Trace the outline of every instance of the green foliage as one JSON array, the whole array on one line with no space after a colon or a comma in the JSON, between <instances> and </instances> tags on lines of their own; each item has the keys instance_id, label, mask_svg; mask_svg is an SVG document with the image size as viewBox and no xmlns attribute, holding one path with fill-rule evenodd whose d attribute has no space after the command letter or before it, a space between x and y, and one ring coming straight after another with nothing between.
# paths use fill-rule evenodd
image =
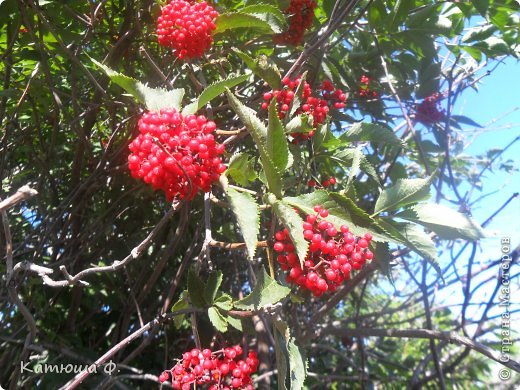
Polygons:
<instances>
[{"instance_id":1,"label":"green foliage","mask_svg":"<svg viewBox=\"0 0 520 390\"><path fill-rule=\"evenodd\" d=\"M231 76L223 80L218 81L214 83L206 88L204 90L194 102L186 106L182 111L183 115L194 114L205 105L215 98L224 93L226 88L231 88L245 81L249 78L249 75L243 75L239 76Z\"/></svg>"},{"instance_id":2,"label":"green foliage","mask_svg":"<svg viewBox=\"0 0 520 390\"><path fill-rule=\"evenodd\" d=\"M434 176L433 174L429 179L406 179L400 180L393 186L384 190L377 199L375 206L374 214L378 214L385 211L392 210L397 210L404 206L426 200L430 197L430 186Z\"/></svg>"},{"instance_id":3,"label":"green foliage","mask_svg":"<svg viewBox=\"0 0 520 390\"><path fill-rule=\"evenodd\" d=\"M287 203L283 201L277 201L273 206L273 210L275 214L288 231L292 241L295 245L297 254L301 264L303 265L308 249L308 242L304 239L303 232L303 220L293 208Z\"/></svg>"},{"instance_id":4,"label":"green foliage","mask_svg":"<svg viewBox=\"0 0 520 390\"><path fill-rule=\"evenodd\" d=\"M231 106L235 112L243 122L255 142L260 154L263 169L268 185L270 191L278 197L281 197L282 191L282 180L280 171L277 168L273 160L273 156L267 148L267 144L268 132L265 126L256 115L255 111L244 105L227 89L226 93Z\"/></svg>"},{"instance_id":5,"label":"green foliage","mask_svg":"<svg viewBox=\"0 0 520 390\"><path fill-rule=\"evenodd\" d=\"M453 239L460 238L468 240L478 240L487 236L486 232L471 218L461 213L455 211L443 205L427 203L416 205L399 213L395 216L401 218L418 223L430 229L435 232L441 237L447 239Z\"/></svg>"},{"instance_id":6,"label":"green foliage","mask_svg":"<svg viewBox=\"0 0 520 390\"><path fill-rule=\"evenodd\" d=\"M226 189L226 195L230 201L231 207L235 215L243 237L247 247L248 256L251 260L254 257L258 240L258 236L260 228L259 213L259 208L257 203L250 193L236 191L228 186Z\"/></svg>"},{"instance_id":7,"label":"green foliage","mask_svg":"<svg viewBox=\"0 0 520 390\"><path fill-rule=\"evenodd\" d=\"M90 374L81 384L86 388L157 386L157 375L194 346L193 326L197 327L202 347L244 343L251 349L264 346L261 374L278 371L257 385L274 388L435 388L438 382L428 340L340 336L324 331L330 324L335 330L425 328L427 323L420 282L425 281L433 331L461 330L462 292L470 286L465 320L483 332L470 335L474 342L488 342L488 335L501 326L493 300L481 303L482 291L496 290L497 261L471 243L488 235L470 215L492 195L485 180L496 172L518 173L505 142L497 137L492 149L477 156L467 154L469 141L485 129L472 117L456 114L465 92L494 77L482 77L501 60L519 56L518 7L516 0L449 2L398 0L349 3L347 11L339 2L319 0L312 26L299 47L273 42L273 36L288 29L288 0L221 0L212 3L220 13L211 49L203 57L182 61L156 43L156 21L162 2L0 1L0 76L2 83L0 98L2 201L26 183L38 190L38 195L8 208L0 246L13 248L14 281L19 303L6 288L0 301L2 337L0 388L60 388L76 374L20 374L20 361L85 364L96 360L117 345L121 348L111 357L121 371L111 377ZM154 229L172 204L150 186L129 176L127 169L128 145L137 133L136 124L143 109L154 111L170 107L187 114L203 115L217 123L216 141L227 146L222 160L229 168L210 192L211 208L199 196L181 203L169 221ZM372 232L374 259L364 280L355 269L339 295L329 291L318 298L287 282L271 247L275 231L286 227L302 262L309 246L303 235L303 219L318 204L328 209L335 227L345 224L357 235ZM320 83L327 78L348 95L345 109L331 109L325 123L315 124L311 115L301 112L303 84L297 90L288 114L280 119L274 101L267 111L260 109L264 92L283 89L281 79L294 67L291 77L302 76L317 96ZM447 388L490 388L496 385L489 360L477 353L464 354L458 345L435 341ZM414 119L418 102L434 92L444 93L440 105L450 117L427 127ZM50 268L47 278L64 281L93 265L108 266L111 272L94 271L83 277L88 286L50 287L34 267ZM309 179L320 181L333 175L338 182L330 191L306 186ZM359 92L361 75L366 75L378 97L364 99ZM292 134L316 132L310 141L293 142ZM123 341L150 321L153 326L130 342ZM11 259L6 250L0 273L6 276ZM27 312L34 318L37 334L33 340ZM121 270L111 268L132 254ZM184 91L193 99L183 106ZM334 31L321 42L330 25ZM402 112L413 122L413 132Z\"/></svg>"},{"instance_id":8,"label":"green foliage","mask_svg":"<svg viewBox=\"0 0 520 390\"><path fill-rule=\"evenodd\" d=\"M257 311L275 304L284 298L289 294L290 290L289 288L281 285L268 275L263 267L256 276L256 283L251 293L244 298L235 302L234 307L243 310L253 310Z\"/></svg>"},{"instance_id":9,"label":"green foliage","mask_svg":"<svg viewBox=\"0 0 520 390\"><path fill-rule=\"evenodd\" d=\"M162 88L151 88L132 78L124 75L113 70L93 59L91 59L111 80L133 96L137 101L142 103L146 106L148 110L154 111L158 111L162 109L173 108L179 111L181 107L183 97L185 92L183 88L174 89L169 91Z\"/></svg>"}]
</instances>

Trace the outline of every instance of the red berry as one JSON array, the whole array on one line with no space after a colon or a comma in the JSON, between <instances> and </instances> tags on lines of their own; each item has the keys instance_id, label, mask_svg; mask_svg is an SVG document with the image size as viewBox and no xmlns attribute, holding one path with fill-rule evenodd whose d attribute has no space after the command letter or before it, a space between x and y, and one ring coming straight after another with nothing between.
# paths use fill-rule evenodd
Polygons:
<instances>
[{"instance_id":1,"label":"red berry","mask_svg":"<svg viewBox=\"0 0 520 390\"><path fill-rule=\"evenodd\" d=\"M173 49L176 56L180 59L201 57L210 48L213 41L212 36L212 31L216 29L214 22L219 13L213 7L205 2L192 2L181 0L173 0L162 8L162 14L158 17L157 34L159 44Z\"/></svg>"}]
</instances>

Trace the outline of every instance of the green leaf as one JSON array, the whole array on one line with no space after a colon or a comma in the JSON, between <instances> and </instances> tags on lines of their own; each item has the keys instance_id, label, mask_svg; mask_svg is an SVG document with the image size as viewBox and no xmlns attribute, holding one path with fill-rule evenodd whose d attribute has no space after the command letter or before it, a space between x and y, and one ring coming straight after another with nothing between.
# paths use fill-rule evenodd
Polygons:
<instances>
[{"instance_id":1,"label":"green leaf","mask_svg":"<svg viewBox=\"0 0 520 390\"><path fill-rule=\"evenodd\" d=\"M390 129L374 123L356 123L351 126L349 130L340 137L342 141L370 141L376 143L385 143L397 147L404 147L401 141Z\"/></svg>"},{"instance_id":2,"label":"green leaf","mask_svg":"<svg viewBox=\"0 0 520 390\"><path fill-rule=\"evenodd\" d=\"M430 197L430 186L435 175L433 173L428 179L406 179L398 180L395 185L383 190L376 202L375 206L374 215L380 214L381 212L389 210L396 210L406 205L426 200Z\"/></svg>"},{"instance_id":3,"label":"green leaf","mask_svg":"<svg viewBox=\"0 0 520 390\"><path fill-rule=\"evenodd\" d=\"M451 115L451 118L460 123L469 125L480 128L483 128L483 126L473 120L472 119L465 116L459 115Z\"/></svg>"},{"instance_id":4,"label":"green leaf","mask_svg":"<svg viewBox=\"0 0 520 390\"><path fill-rule=\"evenodd\" d=\"M437 233L441 238L450 239L455 239L460 238L475 241L486 237L487 233L482 229L480 225L471 218L450 208L443 205L428 203L413 206L396 215L395 217L404 219L418 223Z\"/></svg>"},{"instance_id":5,"label":"green leaf","mask_svg":"<svg viewBox=\"0 0 520 390\"><path fill-rule=\"evenodd\" d=\"M482 17L486 18L487 11L489 7L489 0L471 0L471 1L473 5L478 11Z\"/></svg>"},{"instance_id":6,"label":"green leaf","mask_svg":"<svg viewBox=\"0 0 520 390\"><path fill-rule=\"evenodd\" d=\"M139 81L115 71L93 59L90 60L99 67L111 80L133 96L138 102L142 103L151 111L157 111L168 108L173 108L180 112L182 100L185 91L181 88L169 91L161 88L152 88L147 86Z\"/></svg>"},{"instance_id":7,"label":"green leaf","mask_svg":"<svg viewBox=\"0 0 520 390\"><path fill-rule=\"evenodd\" d=\"M241 8L240 12L256 16L263 20L267 23L275 28L280 28L283 32L287 27L287 23L286 16L281 12L279 8L272 5L266 4L254 4L256 5L251 5Z\"/></svg>"},{"instance_id":8,"label":"green leaf","mask_svg":"<svg viewBox=\"0 0 520 390\"><path fill-rule=\"evenodd\" d=\"M299 260L302 266L305 261L309 244L305 239L303 235L303 220L293 208L293 207L282 201L277 201L273 206L273 210L282 223L288 230L291 240L295 246Z\"/></svg>"},{"instance_id":9,"label":"green leaf","mask_svg":"<svg viewBox=\"0 0 520 390\"><path fill-rule=\"evenodd\" d=\"M294 97L290 105L288 115L286 116L287 120L293 116L298 108L302 105L304 88L307 71L306 71L300 76L300 80L298 85L295 91Z\"/></svg>"},{"instance_id":10,"label":"green leaf","mask_svg":"<svg viewBox=\"0 0 520 390\"><path fill-rule=\"evenodd\" d=\"M290 155L286 138L284 128L278 116L276 105L277 104L276 99L272 99L269 106L268 121L268 130L266 144L267 153L271 158L277 170L282 171L290 167L290 161L289 157Z\"/></svg>"},{"instance_id":11,"label":"green leaf","mask_svg":"<svg viewBox=\"0 0 520 390\"><path fill-rule=\"evenodd\" d=\"M434 268L441 277L443 275L438 262L437 250L434 243L428 234L426 234L422 228L415 224L404 222L397 222L390 219L383 219L379 221L385 228L388 231L395 235L405 245L427 260Z\"/></svg>"},{"instance_id":12,"label":"green leaf","mask_svg":"<svg viewBox=\"0 0 520 390\"><path fill-rule=\"evenodd\" d=\"M289 332L287 324L283 321L279 320L274 320L273 322L274 324L273 335L275 342L275 347L276 361L278 380L278 390L286 390L286 380L289 366L288 357L287 341L286 341L289 336Z\"/></svg>"},{"instance_id":13,"label":"green leaf","mask_svg":"<svg viewBox=\"0 0 520 390\"><path fill-rule=\"evenodd\" d=\"M315 214L314 209L314 205L320 205L329 211L329 215L326 220L333 223L338 230L341 225L347 225L353 234L361 236L368 232L372 233L374 242L394 242L395 240L392 236L388 234L378 225L376 221L363 210L358 207L351 199L338 193L329 193L324 190L317 190L312 193L298 196L299 197L288 197L284 198L284 202L294 206L307 214Z\"/></svg>"},{"instance_id":14,"label":"green leaf","mask_svg":"<svg viewBox=\"0 0 520 390\"><path fill-rule=\"evenodd\" d=\"M246 153L237 153L232 156L229 163L228 168L224 173L232 177L235 182L244 187L248 185L257 178L257 175L254 166L254 161L252 156Z\"/></svg>"},{"instance_id":15,"label":"green leaf","mask_svg":"<svg viewBox=\"0 0 520 390\"><path fill-rule=\"evenodd\" d=\"M171 311L173 313L175 313L181 310L185 309L189 307L189 294L187 290L184 290L181 294L179 298L176 303L172 306ZM178 315L174 317L174 325L178 330L181 326L183 321L184 321L185 316L183 313L182 315Z\"/></svg>"},{"instance_id":16,"label":"green leaf","mask_svg":"<svg viewBox=\"0 0 520 390\"><path fill-rule=\"evenodd\" d=\"M204 291L204 298L206 302L210 305L212 305L222 282L223 276L221 271L216 271L211 273L206 283Z\"/></svg>"},{"instance_id":17,"label":"green leaf","mask_svg":"<svg viewBox=\"0 0 520 390\"><path fill-rule=\"evenodd\" d=\"M225 319L228 323L230 325L241 332L243 332L243 327L241 319L233 317L229 315L227 315L226 314Z\"/></svg>"},{"instance_id":18,"label":"green leaf","mask_svg":"<svg viewBox=\"0 0 520 390\"><path fill-rule=\"evenodd\" d=\"M308 114L301 114L293 117L286 125L286 133L292 134L293 133L308 133L314 130L313 125L312 127L313 121L313 117Z\"/></svg>"},{"instance_id":19,"label":"green leaf","mask_svg":"<svg viewBox=\"0 0 520 390\"><path fill-rule=\"evenodd\" d=\"M295 344L295 340L292 336L288 341L287 346L289 358L289 373L290 389L303 389L305 380L307 373L307 360L304 353L302 349Z\"/></svg>"},{"instance_id":20,"label":"green leaf","mask_svg":"<svg viewBox=\"0 0 520 390\"><path fill-rule=\"evenodd\" d=\"M392 256L389 248L389 244L385 242L379 242L375 244L374 255L374 260L378 263L381 270L383 274L387 276L392 284L394 283L391 271L391 264Z\"/></svg>"},{"instance_id":21,"label":"green leaf","mask_svg":"<svg viewBox=\"0 0 520 390\"><path fill-rule=\"evenodd\" d=\"M276 303L286 297L290 292L290 288L281 285L269 276L263 267L262 267L256 278L257 280L256 284L250 294L241 300L235 302L234 306L239 309L244 310L254 310L256 311Z\"/></svg>"},{"instance_id":22,"label":"green leaf","mask_svg":"<svg viewBox=\"0 0 520 390\"><path fill-rule=\"evenodd\" d=\"M317 159L325 158L330 158L350 168L349 178L346 186L349 187L355 177L359 172L361 170L374 180L380 187L381 184L379 176L373 166L362 152L362 147L360 146L356 148L349 148L339 149L331 155L316 155Z\"/></svg>"},{"instance_id":23,"label":"green leaf","mask_svg":"<svg viewBox=\"0 0 520 390\"><path fill-rule=\"evenodd\" d=\"M223 293L215 299L213 304L219 308L225 311L230 311L233 307L233 300L231 296L229 294Z\"/></svg>"},{"instance_id":24,"label":"green leaf","mask_svg":"<svg viewBox=\"0 0 520 390\"><path fill-rule=\"evenodd\" d=\"M262 165L270 192L274 193L280 199L282 195L282 186L281 173L277 170L275 165L266 148L267 133L267 129L257 116L254 110L244 105L226 88L226 92L230 104L232 108L242 121L255 142L260 154Z\"/></svg>"},{"instance_id":25,"label":"green leaf","mask_svg":"<svg viewBox=\"0 0 520 390\"><path fill-rule=\"evenodd\" d=\"M205 300L204 295L205 285L193 269L190 269L188 273L188 288L189 296L191 303L195 306L199 308L203 308L207 306L207 302Z\"/></svg>"},{"instance_id":26,"label":"green leaf","mask_svg":"<svg viewBox=\"0 0 520 390\"><path fill-rule=\"evenodd\" d=\"M296 345L294 337L292 337L289 329L286 323L280 320L274 320L274 332L276 359L278 371L278 389L282 390L291 389L300 389L304 388L304 383L307 373L307 360L302 350ZM289 386L286 385L288 381Z\"/></svg>"},{"instance_id":27,"label":"green leaf","mask_svg":"<svg viewBox=\"0 0 520 390\"><path fill-rule=\"evenodd\" d=\"M228 13L220 14L215 21L216 27L213 33L215 35L231 29L242 28L255 29L264 32L277 34L283 32L284 28L283 24L280 23L277 18L271 17L267 14L249 14L241 12L235 12L233 13Z\"/></svg>"},{"instance_id":28,"label":"green leaf","mask_svg":"<svg viewBox=\"0 0 520 390\"><path fill-rule=\"evenodd\" d=\"M244 192L240 192L228 187L226 190L226 194L230 202L233 211L235 215L243 237L246 244L249 260L254 257L258 240L259 229L260 225L258 204L251 194Z\"/></svg>"},{"instance_id":29,"label":"green leaf","mask_svg":"<svg viewBox=\"0 0 520 390\"><path fill-rule=\"evenodd\" d=\"M208 309L208 316L212 324L218 331L223 333L227 332L228 328L228 323L225 318L216 307L211 307L209 308Z\"/></svg>"},{"instance_id":30,"label":"green leaf","mask_svg":"<svg viewBox=\"0 0 520 390\"><path fill-rule=\"evenodd\" d=\"M231 76L223 80L214 83L207 87L194 102L186 106L182 111L183 116L184 115L194 114L202 107L215 98L224 93L226 88L231 88L247 80L250 76L246 74L238 76Z\"/></svg>"},{"instance_id":31,"label":"green leaf","mask_svg":"<svg viewBox=\"0 0 520 390\"><path fill-rule=\"evenodd\" d=\"M247 54L233 47L233 50L245 63L250 70L256 75L265 81L270 85L272 89L280 89L281 85L281 75L279 70L276 64L265 55L261 55L257 58L254 59Z\"/></svg>"}]
</instances>

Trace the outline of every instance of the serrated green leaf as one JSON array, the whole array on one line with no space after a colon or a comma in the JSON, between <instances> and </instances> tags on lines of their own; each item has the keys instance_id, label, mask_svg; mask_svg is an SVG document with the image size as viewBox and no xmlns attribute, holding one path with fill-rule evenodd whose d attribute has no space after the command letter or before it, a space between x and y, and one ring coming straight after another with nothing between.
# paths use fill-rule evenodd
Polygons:
<instances>
[{"instance_id":1,"label":"serrated green leaf","mask_svg":"<svg viewBox=\"0 0 520 390\"><path fill-rule=\"evenodd\" d=\"M265 81L270 85L272 89L280 89L281 85L281 75L277 65L266 56L265 55L261 55L257 58L254 59L247 54L233 47L233 50L245 63L250 70L256 75Z\"/></svg>"},{"instance_id":2,"label":"serrated green leaf","mask_svg":"<svg viewBox=\"0 0 520 390\"><path fill-rule=\"evenodd\" d=\"M225 311L230 311L233 307L233 300L231 296L229 294L223 293L215 299L213 304L219 308Z\"/></svg>"},{"instance_id":3,"label":"serrated green leaf","mask_svg":"<svg viewBox=\"0 0 520 390\"><path fill-rule=\"evenodd\" d=\"M229 315L228 314L225 318L229 325L238 330L241 332L243 332L243 327L242 320L238 318L233 317Z\"/></svg>"},{"instance_id":4,"label":"serrated green leaf","mask_svg":"<svg viewBox=\"0 0 520 390\"><path fill-rule=\"evenodd\" d=\"M175 313L181 310L185 309L189 307L189 294L187 290L184 290L181 294L179 298L176 303L172 306L171 311L173 313ZM183 321L184 321L185 316L183 313L182 315L178 315L174 317L174 325L177 329L181 327Z\"/></svg>"},{"instance_id":5,"label":"serrated green leaf","mask_svg":"<svg viewBox=\"0 0 520 390\"><path fill-rule=\"evenodd\" d=\"M437 233L441 238L450 239L455 239L460 238L475 241L486 237L487 233L483 230L481 226L471 218L448 207L438 204L426 203L413 206L397 214L395 217L404 219L418 223Z\"/></svg>"},{"instance_id":6,"label":"serrated green leaf","mask_svg":"<svg viewBox=\"0 0 520 390\"><path fill-rule=\"evenodd\" d=\"M235 302L234 307L243 310L254 310L256 311L276 303L286 297L290 292L290 288L281 285L269 276L263 266L257 275L257 281L251 293L241 300Z\"/></svg>"},{"instance_id":7,"label":"serrated green leaf","mask_svg":"<svg viewBox=\"0 0 520 390\"><path fill-rule=\"evenodd\" d=\"M282 390L291 389L303 389L307 373L307 360L302 350L295 344L295 338L291 336L290 330L284 321L276 320L274 323L274 333L276 358L278 371L278 389Z\"/></svg>"},{"instance_id":8,"label":"serrated green leaf","mask_svg":"<svg viewBox=\"0 0 520 390\"><path fill-rule=\"evenodd\" d=\"M381 182L378 174L376 170L370 162L362 152L361 146L355 149L351 148L345 148L333 153L330 157L331 158L341 163L351 167L349 177L349 181L353 180L354 176L358 174L359 168L375 181L381 187ZM359 164L358 169L354 169L358 164Z\"/></svg>"},{"instance_id":9,"label":"serrated green leaf","mask_svg":"<svg viewBox=\"0 0 520 390\"><path fill-rule=\"evenodd\" d=\"M224 93L226 88L231 88L247 80L250 76L246 74L238 76L231 76L223 80L218 81L205 88L196 100L192 103L186 106L182 111L183 115L195 114L199 109L215 98Z\"/></svg>"},{"instance_id":10,"label":"serrated green leaf","mask_svg":"<svg viewBox=\"0 0 520 390\"><path fill-rule=\"evenodd\" d=\"M193 305L199 308L203 308L207 306L207 302L205 300L204 295L205 285L200 278L193 269L190 269L188 273L188 291L190 300Z\"/></svg>"},{"instance_id":11,"label":"serrated green leaf","mask_svg":"<svg viewBox=\"0 0 520 390\"><path fill-rule=\"evenodd\" d=\"M173 108L180 112L182 100L185 91L181 88L169 91L161 88L151 88L142 83L137 80L117 72L93 59L90 60L99 67L111 80L133 96L138 102L142 103L151 111L157 111L168 108Z\"/></svg>"},{"instance_id":12,"label":"serrated green leaf","mask_svg":"<svg viewBox=\"0 0 520 390\"><path fill-rule=\"evenodd\" d=\"M248 256L251 260L254 257L258 240L260 222L259 217L259 208L257 203L251 194L244 192L240 192L228 187L226 190L226 194L229 199L232 209L235 215L247 248Z\"/></svg>"},{"instance_id":13,"label":"serrated green leaf","mask_svg":"<svg viewBox=\"0 0 520 390\"><path fill-rule=\"evenodd\" d=\"M349 198L343 195L336 193L330 193L324 190L317 190L312 193L298 196L299 197L288 197L284 198L284 202L294 206L307 214L314 214L314 205L320 205L329 211L329 215L326 220L333 223L338 230L341 225L347 225L352 233L361 236L368 232L372 233L374 242L395 242L395 239L384 231L373 218L368 215L365 211L361 209Z\"/></svg>"},{"instance_id":14,"label":"serrated green leaf","mask_svg":"<svg viewBox=\"0 0 520 390\"><path fill-rule=\"evenodd\" d=\"M242 8L239 12L256 15L269 15L277 20L281 25L287 25L286 17L280 10L278 7L268 4L256 4L250 5Z\"/></svg>"},{"instance_id":15,"label":"serrated green leaf","mask_svg":"<svg viewBox=\"0 0 520 390\"><path fill-rule=\"evenodd\" d=\"M283 171L289 167L290 155L286 138L284 128L278 116L278 113L276 107L277 102L276 99L272 99L269 106L268 119L268 130L266 142L266 148L269 156L272 160L277 170Z\"/></svg>"},{"instance_id":16,"label":"serrated green leaf","mask_svg":"<svg viewBox=\"0 0 520 390\"><path fill-rule=\"evenodd\" d=\"M255 172L253 157L246 153L237 153L232 156L229 163L228 168L224 173L232 177L235 182L242 186L248 186L250 182L254 181L257 177L256 170Z\"/></svg>"},{"instance_id":17,"label":"serrated green leaf","mask_svg":"<svg viewBox=\"0 0 520 390\"><path fill-rule=\"evenodd\" d=\"M303 350L296 345L294 337L291 337L288 341L287 345L289 360L289 373L290 389L300 389L304 388L304 383L306 378L307 372L307 360L303 351Z\"/></svg>"},{"instance_id":18,"label":"serrated green leaf","mask_svg":"<svg viewBox=\"0 0 520 390\"><path fill-rule=\"evenodd\" d=\"M401 140L389 129L378 124L372 123L356 123L351 126L349 130L339 138L343 141L368 141L376 143L385 143L397 147L403 147Z\"/></svg>"},{"instance_id":19,"label":"serrated green leaf","mask_svg":"<svg viewBox=\"0 0 520 390\"><path fill-rule=\"evenodd\" d=\"M293 208L293 207L282 201L277 201L273 206L273 210L282 223L288 230L291 240L295 246L300 263L303 267L307 253L309 244L305 239L303 235L303 220Z\"/></svg>"},{"instance_id":20,"label":"serrated green leaf","mask_svg":"<svg viewBox=\"0 0 520 390\"><path fill-rule=\"evenodd\" d=\"M375 244L375 248L373 252L374 254L374 259L379 265L379 267L385 276L387 276L391 283L394 284L394 282L391 271L391 253L389 248L389 244L385 242L379 242Z\"/></svg>"},{"instance_id":21,"label":"serrated green leaf","mask_svg":"<svg viewBox=\"0 0 520 390\"><path fill-rule=\"evenodd\" d=\"M227 30L239 28L245 28L259 30L265 32L277 34L283 32L284 27L276 18L266 14L251 14L240 12L236 12L232 13L225 13L218 16L215 22L216 28L213 32L214 35L221 33Z\"/></svg>"},{"instance_id":22,"label":"serrated green leaf","mask_svg":"<svg viewBox=\"0 0 520 390\"><path fill-rule=\"evenodd\" d=\"M430 178L424 179L406 179L398 180L394 186L384 189L378 198L375 205L374 216L388 210L396 210L409 204L415 203L426 200L430 197L430 186L434 178L435 174L431 174Z\"/></svg>"},{"instance_id":23,"label":"serrated green leaf","mask_svg":"<svg viewBox=\"0 0 520 390\"><path fill-rule=\"evenodd\" d=\"M439 276L443 276L438 261L437 250L434 243L428 234L426 234L422 228L415 224L404 222L399 222L388 219L383 219L379 221L385 228L389 232L396 235L397 238L405 245L427 260L435 269Z\"/></svg>"},{"instance_id":24,"label":"serrated green leaf","mask_svg":"<svg viewBox=\"0 0 520 390\"><path fill-rule=\"evenodd\" d=\"M220 312L216 307L212 307L208 308L208 316L212 324L218 331L223 333L227 332L228 328L228 323L226 319Z\"/></svg>"},{"instance_id":25,"label":"serrated green leaf","mask_svg":"<svg viewBox=\"0 0 520 390\"><path fill-rule=\"evenodd\" d=\"M267 23L274 29L279 29L284 32L287 28L287 20L285 15L281 12L279 8L272 5L266 4L254 4L242 8L239 12L253 15L263 20Z\"/></svg>"},{"instance_id":26,"label":"serrated green leaf","mask_svg":"<svg viewBox=\"0 0 520 390\"><path fill-rule=\"evenodd\" d=\"M287 324L283 321L279 320L274 320L273 323L274 325L273 334L275 341L275 348L276 360L278 373L278 390L287 390L286 382L289 366L289 361L287 344L287 340L290 336L289 331Z\"/></svg>"},{"instance_id":27,"label":"serrated green leaf","mask_svg":"<svg viewBox=\"0 0 520 390\"><path fill-rule=\"evenodd\" d=\"M274 193L278 198L282 198L282 175L277 169L268 152L266 147L267 133L267 129L257 116L254 110L244 105L226 88L226 92L230 104L232 108L242 121L255 142L259 151L262 165L270 192Z\"/></svg>"},{"instance_id":28,"label":"serrated green leaf","mask_svg":"<svg viewBox=\"0 0 520 390\"><path fill-rule=\"evenodd\" d=\"M286 133L290 134L295 133L308 133L314 130L313 125L313 117L308 114L301 114L293 117L286 125Z\"/></svg>"},{"instance_id":29,"label":"serrated green leaf","mask_svg":"<svg viewBox=\"0 0 520 390\"><path fill-rule=\"evenodd\" d=\"M206 302L210 305L212 305L222 282L223 276L221 271L216 271L211 273L205 285L204 294L204 298Z\"/></svg>"}]
</instances>

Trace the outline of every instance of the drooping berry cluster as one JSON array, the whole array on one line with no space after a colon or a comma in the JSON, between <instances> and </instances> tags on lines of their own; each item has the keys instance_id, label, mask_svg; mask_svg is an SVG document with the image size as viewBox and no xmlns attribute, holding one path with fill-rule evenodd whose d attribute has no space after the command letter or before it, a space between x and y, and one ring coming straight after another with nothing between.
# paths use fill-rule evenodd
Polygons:
<instances>
[{"instance_id":1,"label":"drooping berry cluster","mask_svg":"<svg viewBox=\"0 0 520 390\"><path fill-rule=\"evenodd\" d=\"M445 116L445 111L440 109L439 101L442 99L442 94L434 93L424 99L421 103L416 106L415 120L422 123L427 125L435 123L441 121Z\"/></svg>"},{"instance_id":2,"label":"drooping berry cluster","mask_svg":"<svg viewBox=\"0 0 520 390\"><path fill-rule=\"evenodd\" d=\"M216 27L214 20L218 16L218 12L210 5L205 2L192 2L181 0L173 0L162 8L162 13L158 20L157 32L159 44L174 49L176 55L179 59L201 57L205 51L210 48L213 40L211 33Z\"/></svg>"},{"instance_id":3,"label":"drooping berry cluster","mask_svg":"<svg viewBox=\"0 0 520 390\"><path fill-rule=\"evenodd\" d=\"M213 352L209 349L200 350L196 349L184 353L182 359L170 370L165 371L159 376L160 383L170 380L174 389L188 390L194 388L198 388L203 385L212 390L223 389L221 390L240 389L253 390L251 374L255 373L259 363L256 352L249 351L247 358L242 360L243 349L238 344L236 346Z\"/></svg>"},{"instance_id":4,"label":"drooping berry cluster","mask_svg":"<svg viewBox=\"0 0 520 390\"><path fill-rule=\"evenodd\" d=\"M376 98L379 96L378 92L371 90L370 85L372 78L369 77L365 75L362 75L360 79L360 85L358 89L358 93L359 97L366 99Z\"/></svg>"},{"instance_id":5,"label":"drooping berry cluster","mask_svg":"<svg viewBox=\"0 0 520 390\"><path fill-rule=\"evenodd\" d=\"M305 32L313 23L314 10L317 6L317 2L314 0L291 0L288 8L283 12L289 15L289 25L288 30L280 34L273 35L273 42L282 44L285 43L297 46L303 42Z\"/></svg>"},{"instance_id":6,"label":"drooping berry cluster","mask_svg":"<svg viewBox=\"0 0 520 390\"><path fill-rule=\"evenodd\" d=\"M189 115L185 117L174 109L165 109L158 112L147 112L140 119L138 123L140 134L130 143L129 148L132 153L128 156L128 166L133 177L138 178L152 185L155 190L163 190L169 202L175 197L190 199L194 197L199 189L205 192L210 191L212 183L217 181L226 168L222 163L220 156L224 151L224 146L216 142L213 134L216 128L215 122L207 120L204 116Z\"/></svg>"},{"instance_id":7,"label":"drooping berry cluster","mask_svg":"<svg viewBox=\"0 0 520 390\"><path fill-rule=\"evenodd\" d=\"M317 97L312 95L312 91L310 85L305 81L303 81L302 101L303 103L295 112L296 114L307 113L313 117L313 127L316 128L325 121L328 114L331 108L340 109L345 107L346 94L341 89L336 89L330 81L325 80L322 84ZM289 111L297 90L301 82L301 76L298 76L293 80L285 76L282 81L283 87L281 90L271 90L263 95L264 101L262 104L262 109L266 110L272 98L276 99L278 112L280 118L284 118ZM306 140L314 135L314 130L307 133L297 133L291 134L295 140Z\"/></svg>"},{"instance_id":8,"label":"drooping berry cluster","mask_svg":"<svg viewBox=\"0 0 520 390\"><path fill-rule=\"evenodd\" d=\"M323 179L321 182L321 186L324 188L326 188L335 185L337 182L336 178L333 176L332 176L327 179ZM310 187L314 187L318 186L318 184L315 179L310 179L308 182L308 186Z\"/></svg>"},{"instance_id":9,"label":"drooping berry cluster","mask_svg":"<svg viewBox=\"0 0 520 390\"><path fill-rule=\"evenodd\" d=\"M279 253L277 260L283 270L288 271L286 279L289 283L294 283L304 289L310 290L315 296L319 297L327 291L335 291L342 282L350 278L351 270L360 270L366 262L373 259L373 254L368 248L372 238L372 234L366 233L363 238L354 236L346 225L341 225L339 233L332 224L325 219L329 214L327 210L318 205L314 207L315 214L308 215L303 225L305 240L310 241L309 250L302 269L295 251L295 247L289 236L287 229L277 232L275 238L274 250Z\"/></svg>"}]
</instances>

